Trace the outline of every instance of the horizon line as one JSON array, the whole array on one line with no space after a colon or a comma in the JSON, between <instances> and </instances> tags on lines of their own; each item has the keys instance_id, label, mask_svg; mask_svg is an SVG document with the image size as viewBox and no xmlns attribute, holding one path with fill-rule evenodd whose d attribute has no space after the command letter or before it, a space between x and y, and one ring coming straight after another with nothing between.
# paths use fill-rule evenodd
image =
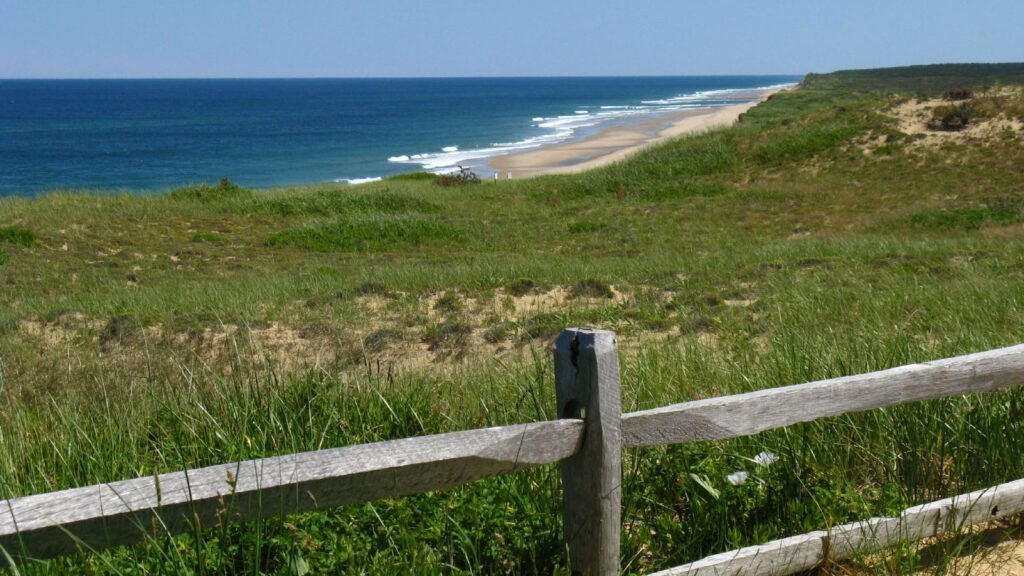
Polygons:
<instances>
[{"instance_id":1,"label":"horizon line","mask_svg":"<svg viewBox=\"0 0 1024 576\"><path fill-rule=\"evenodd\" d=\"M482 75L478 76L464 75L416 76L213 76L153 76L101 77L57 76L16 77L0 76L0 81L110 81L133 80L147 81L160 80L416 80L439 79L523 79L546 78L669 78L692 77L755 77L786 76L799 77L806 76L809 72L801 73L711 74L584 74L574 75L570 74L528 75Z\"/></svg>"}]
</instances>

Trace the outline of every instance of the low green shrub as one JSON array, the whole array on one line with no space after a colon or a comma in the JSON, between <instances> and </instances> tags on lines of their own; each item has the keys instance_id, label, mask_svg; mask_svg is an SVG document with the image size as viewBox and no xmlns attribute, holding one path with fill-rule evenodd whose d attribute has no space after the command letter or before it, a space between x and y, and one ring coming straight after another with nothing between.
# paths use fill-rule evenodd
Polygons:
<instances>
[{"instance_id":1,"label":"low green shrub","mask_svg":"<svg viewBox=\"0 0 1024 576\"><path fill-rule=\"evenodd\" d=\"M480 178L474 171L460 166L455 173L438 175L434 181L438 186L452 187L456 187L476 184L480 183Z\"/></svg>"},{"instance_id":2,"label":"low green shrub","mask_svg":"<svg viewBox=\"0 0 1024 576\"><path fill-rule=\"evenodd\" d=\"M572 288L571 293L573 297L604 298L612 298L614 293L609 285L605 282L598 279L591 278L581 281Z\"/></svg>"},{"instance_id":3,"label":"low green shrub","mask_svg":"<svg viewBox=\"0 0 1024 576\"><path fill-rule=\"evenodd\" d=\"M970 100L974 95L971 89L964 87L960 87L958 88L953 88L945 91L942 96L943 99L949 101L955 101Z\"/></svg>"},{"instance_id":4,"label":"low green shrub","mask_svg":"<svg viewBox=\"0 0 1024 576\"><path fill-rule=\"evenodd\" d=\"M386 177L385 180L390 181L424 181L431 182L436 179L436 175L429 172L414 172L412 173L398 174Z\"/></svg>"},{"instance_id":5,"label":"low green shrub","mask_svg":"<svg viewBox=\"0 0 1024 576\"><path fill-rule=\"evenodd\" d=\"M416 215L365 215L318 224L287 229L272 235L264 243L271 247L292 246L316 252L363 252L378 251L402 245L416 245L429 241L455 241L460 237L457 229L435 218Z\"/></svg>"},{"instance_id":6,"label":"low green shrub","mask_svg":"<svg viewBox=\"0 0 1024 576\"><path fill-rule=\"evenodd\" d=\"M457 351L463 349L468 343L468 338L473 329L468 324L462 321L447 321L440 324L431 325L426 328L421 339L428 347L430 351L447 350Z\"/></svg>"},{"instance_id":7,"label":"low green shrub","mask_svg":"<svg viewBox=\"0 0 1024 576\"><path fill-rule=\"evenodd\" d=\"M439 209L436 204L417 198L385 191L369 194L355 195L343 190L323 190L311 194L291 195L260 199L250 205L240 205L239 210L278 216L323 216L353 213L382 213L391 214L415 212L435 212Z\"/></svg>"},{"instance_id":8,"label":"low green shrub","mask_svg":"<svg viewBox=\"0 0 1024 576\"><path fill-rule=\"evenodd\" d=\"M506 286L507 293L513 296L520 297L532 291L537 286L534 280L527 278L520 278L510 282Z\"/></svg>"},{"instance_id":9,"label":"low green shrub","mask_svg":"<svg viewBox=\"0 0 1024 576\"><path fill-rule=\"evenodd\" d=\"M851 122L837 120L826 124L816 123L790 127L761 143L754 150L754 159L763 164L774 164L800 161L831 150L852 138L860 132L861 127Z\"/></svg>"},{"instance_id":10,"label":"low green shrub","mask_svg":"<svg viewBox=\"0 0 1024 576\"><path fill-rule=\"evenodd\" d=\"M365 282L356 287L355 292L358 296L381 295L387 295L389 291L388 291L387 287L380 283L376 282Z\"/></svg>"},{"instance_id":11,"label":"low green shrub","mask_svg":"<svg viewBox=\"0 0 1024 576\"><path fill-rule=\"evenodd\" d=\"M443 314L453 314L462 310L463 306L461 299L457 292L448 291L441 295L436 301L434 305L435 312L436 311Z\"/></svg>"},{"instance_id":12,"label":"low green shrub","mask_svg":"<svg viewBox=\"0 0 1024 576\"><path fill-rule=\"evenodd\" d=\"M578 234L596 232L606 228L608 224L592 221L582 220L571 223L567 229L568 232L572 234Z\"/></svg>"},{"instance_id":13,"label":"low green shrub","mask_svg":"<svg viewBox=\"0 0 1024 576\"><path fill-rule=\"evenodd\" d=\"M924 210L915 214L910 217L910 222L913 227L923 229L955 230L974 231L989 223L1000 225L1005 225L1024 221L1024 204L1021 200L1009 198L1002 198L986 202L982 206Z\"/></svg>"},{"instance_id":14,"label":"low green shrub","mask_svg":"<svg viewBox=\"0 0 1024 576\"><path fill-rule=\"evenodd\" d=\"M0 227L0 242L4 242L28 247L34 245L37 241L37 236L33 231L25 228L9 226L7 227Z\"/></svg>"},{"instance_id":15,"label":"low green shrub","mask_svg":"<svg viewBox=\"0 0 1024 576\"><path fill-rule=\"evenodd\" d=\"M522 336L522 340L539 339L549 341L554 339L566 326L570 325L566 314L555 312L546 312L537 314L522 321L519 325L523 331Z\"/></svg>"},{"instance_id":16,"label":"low green shrub","mask_svg":"<svg viewBox=\"0 0 1024 576\"><path fill-rule=\"evenodd\" d=\"M971 106L966 105L942 105L932 109L930 118L928 122L928 127L933 130L946 131L959 131L965 129L970 122L972 114Z\"/></svg>"},{"instance_id":17,"label":"low green shrub","mask_svg":"<svg viewBox=\"0 0 1024 576\"><path fill-rule=\"evenodd\" d=\"M234 200L247 200L253 197L253 191L243 188L224 177L215 186L204 183L189 186L171 191L169 197L174 200L183 201L195 201L203 203L216 203Z\"/></svg>"},{"instance_id":18,"label":"low green shrub","mask_svg":"<svg viewBox=\"0 0 1024 576\"><path fill-rule=\"evenodd\" d=\"M195 243L207 243L220 245L224 245L229 243L227 239L223 235L216 232L197 232L190 238L190 242Z\"/></svg>"}]
</instances>

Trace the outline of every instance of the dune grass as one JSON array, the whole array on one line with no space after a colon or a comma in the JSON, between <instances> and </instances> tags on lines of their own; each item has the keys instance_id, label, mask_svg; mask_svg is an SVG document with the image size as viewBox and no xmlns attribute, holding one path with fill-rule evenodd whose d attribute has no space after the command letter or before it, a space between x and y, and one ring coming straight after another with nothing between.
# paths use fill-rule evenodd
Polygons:
<instances>
[{"instance_id":1,"label":"dune grass","mask_svg":"<svg viewBox=\"0 0 1024 576\"><path fill-rule=\"evenodd\" d=\"M57 192L35 200L5 199L0 209L0 497L12 497L238 459L555 417L549 345L554 334L571 324L603 327L621 334L624 411L863 372L1019 343L1024 329L1023 135L916 148L887 112L917 92L904 76L891 91L856 90L826 75L749 111L735 128L665 143L616 165L577 175L442 188L428 176L403 176L357 187L330 185L253 192L222 181L145 197ZM1023 391L1007 391L844 416L743 439L629 451L625 461L623 565L627 573L646 573L721 551L879 514L1021 477ZM18 567L21 573L193 573L198 574L409 573L564 574L557 468L549 467L436 493L152 539L141 545ZM833 570L873 573L944 572L952 564L904 546ZM972 550L970 533L946 539L951 550ZM734 487L725 477L747 471L749 480ZM754 461L764 451L779 457L769 467ZM868 145L889 137L885 150Z\"/></svg>"}]
</instances>

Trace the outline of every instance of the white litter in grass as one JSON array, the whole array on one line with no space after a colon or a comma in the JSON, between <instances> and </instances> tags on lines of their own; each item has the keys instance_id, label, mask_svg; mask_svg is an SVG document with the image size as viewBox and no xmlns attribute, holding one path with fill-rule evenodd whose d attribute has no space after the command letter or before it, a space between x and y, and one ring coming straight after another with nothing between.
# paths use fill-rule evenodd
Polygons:
<instances>
[{"instance_id":1,"label":"white litter in grass","mask_svg":"<svg viewBox=\"0 0 1024 576\"><path fill-rule=\"evenodd\" d=\"M737 486L745 483L748 478L748 474L742 471L738 471L728 475L727 479L732 485Z\"/></svg>"}]
</instances>

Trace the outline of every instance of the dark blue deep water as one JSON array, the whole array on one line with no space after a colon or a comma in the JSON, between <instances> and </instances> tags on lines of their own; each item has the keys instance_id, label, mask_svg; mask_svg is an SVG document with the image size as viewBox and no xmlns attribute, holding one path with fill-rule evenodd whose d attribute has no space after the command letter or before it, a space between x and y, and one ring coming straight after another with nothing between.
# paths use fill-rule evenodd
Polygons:
<instances>
[{"instance_id":1,"label":"dark blue deep water","mask_svg":"<svg viewBox=\"0 0 1024 576\"><path fill-rule=\"evenodd\" d=\"M225 178L252 187L362 179L420 170L443 171L458 163L484 169L488 156L582 136L604 124L687 108L732 103L743 99L741 90L797 82L798 76L688 77L205 80L0 80L0 196L31 195L54 189L162 190L184 184Z\"/></svg>"}]
</instances>

